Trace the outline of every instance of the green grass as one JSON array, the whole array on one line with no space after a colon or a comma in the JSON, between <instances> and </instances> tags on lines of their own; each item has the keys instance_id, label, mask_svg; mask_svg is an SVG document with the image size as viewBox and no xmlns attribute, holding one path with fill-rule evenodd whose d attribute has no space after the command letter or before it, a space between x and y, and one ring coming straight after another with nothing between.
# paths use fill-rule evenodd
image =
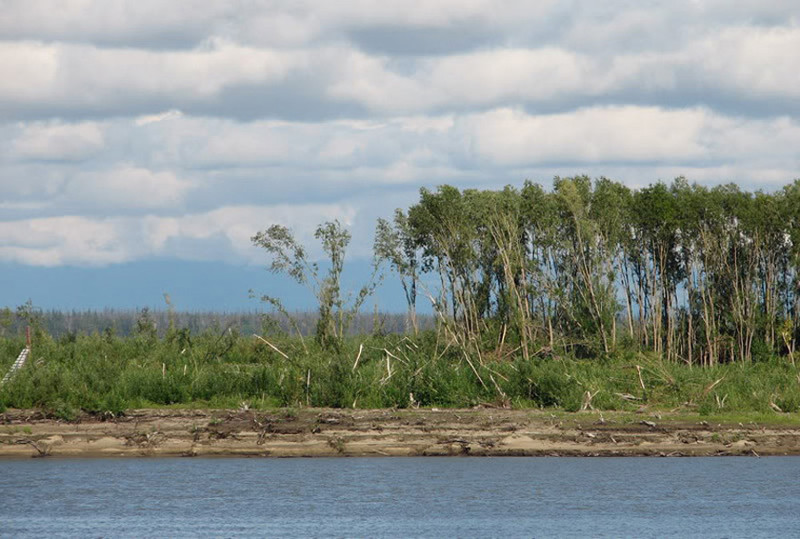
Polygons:
<instances>
[{"instance_id":1,"label":"green grass","mask_svg":"<svg viewBox=\"0 0 800 539\"><path fill-rule=\"evenodd\" d=\"M37 341L28 364L0 391L0 408L40 408L61 419L74 419L79 411L102 414L118 414L132 408L240 408L265 409L307 406L345 408L469 407L481 404L505 405L523 409L539 408L571 412L580 410L588 391L594 410L632 412L644 406L648 412L668 412L732 423L796 421L800 410L800 379L797 368L782 359L724 365L705 369L660 361L657 357L628 351L607 359L524 359L518 355L499 360L469 356L473 369L461 350L438 344L435 333L425 333L414 339L398 336L350 338L337 353L323 350L309 342L307 354L296 338L269 338L290 359L286 359L259 340L228 333L221 335L208 332L201 335L166 338L84 336L56 341L46 336ZM0 367L6 370L24 345L20 338L0 339ZM361 344L364 348L355 370L354 365Z\"/></svg>"}]
</instances>

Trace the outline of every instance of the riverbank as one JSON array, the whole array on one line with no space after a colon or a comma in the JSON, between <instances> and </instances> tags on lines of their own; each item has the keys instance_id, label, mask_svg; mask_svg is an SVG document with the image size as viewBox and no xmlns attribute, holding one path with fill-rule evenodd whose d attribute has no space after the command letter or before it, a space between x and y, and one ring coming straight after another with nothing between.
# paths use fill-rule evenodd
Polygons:
<instances>
[{"instance_id":1,"label":"riverbank","mask_svg":"<svg viewBox=\"0 0 800 539\"><path fill-rule=\"evenodd\" d=\"M774 421L718 422L711 418L659 414L601 413L554 413L536 410L474 409L348 410L306 408L253 411L147 409L129 411L124 417L103 419L86 415L73 422L50 419L35 411L9 410L0 415L0 458L53 457L221 456L308 457L357 456L432 456L455 455L492 456L649 456L800 455L800 418L793 415L776 416Z\"/></svg>"}]
</instances>

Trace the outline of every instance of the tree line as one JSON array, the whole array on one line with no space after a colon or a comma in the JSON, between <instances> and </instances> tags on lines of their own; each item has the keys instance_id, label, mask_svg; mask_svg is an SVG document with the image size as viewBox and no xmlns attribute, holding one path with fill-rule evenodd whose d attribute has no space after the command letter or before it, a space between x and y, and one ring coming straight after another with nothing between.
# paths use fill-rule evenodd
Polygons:
<instances>
[{"instance_id":1,"label":"tree line","mask_svg":"<svg viewBox=\"0 0 800 539\"><path fill-rule=\"evenodd\" d=\"M348 334L430 331L434 319L416 314L421 301L433 307L437 333L472 357L491 352L503 358L515 353L524 358L567 355L579 358L603 358L625 351L648 351L671 361L697 366L783 356L795 363L800 321L800 179L773 192L749 192L733 184L705 187L681 179L634 189L608 178L556 177L551 190L531 181L497 190L459 189L445 184L434 190L422 189L418 202L378 221L374 243L375 267L371 280L352 295L340 289L350 235L338 222L322 223L315 232L329 261L316 263L286 228L275 224L251 238L272 256L271 271L285 274L309 288L320 304L317 314L289 312L278 297L262 296L282 317L265 317L260 313L179 313L167 301L167 311L37 312L30 304L0 313L0 332L6 334L39 318L52 334L112 331L125 336L150 323L161 333L174 326L197 332L235 326L246 332L285 331L302 339L312 333L324 348L337 349ZM358 312L382 278L382 265L391 267L409 305L405 321L391 314Z\"/></svg>"},{"instance_id":2,"label":"tree line","mask_svg":"<svg viewBox=\"0 0 800 539\"><path fill-rule=\"evenodd\" d=\"M0 338L8 338L18 335L24 335L26 326L30 326L35 332L39 331L58 339L70 339L77 335L101 334L106 336L129 337L142 333L150 333L163 338L171 331L184 331L195 336L207 332L217 334L229 328L243 335L275 331L288 332L294 330L283 317L276 317L260 311L241 312L157 310L147 308L135 309L73 310L40 310L27 303L13 310L8 307L0 308ZM350 329L350 334L396 334L405 332L405 316L400 313L379 312L359 312ZM291 313L303 335L313 335L319 318L317 313L299 311ZM430 315L422 316L422 327L429 329L434 327L434 320Z\"/></svg>"},{"instance_id":3,"label":"tree line","mask_svg":"<svg viewBox=\"0 0 800 539\"><path fill-rule=\"evenodd\" d=\"M379 220L375 245L377 258L389 261L400 278L413 321L422 275L431 274L438 285L423 290L450 335L466 348L479 350L487 335L517 347L523 356L560 351L583 357L606 356L623 347L651 351L673 361L703 365L785 355L793 362L800 330L800 179L772 193L744 191L733 183L710 188L691 183L681 177L668 184L658 183L636 190L608 178L556 177L551 191L533 182L500 190L459 189L444 185L433 191L422 188L418 202L406 210L397 210L392 220Z\"/></svg>"}]
</instances>

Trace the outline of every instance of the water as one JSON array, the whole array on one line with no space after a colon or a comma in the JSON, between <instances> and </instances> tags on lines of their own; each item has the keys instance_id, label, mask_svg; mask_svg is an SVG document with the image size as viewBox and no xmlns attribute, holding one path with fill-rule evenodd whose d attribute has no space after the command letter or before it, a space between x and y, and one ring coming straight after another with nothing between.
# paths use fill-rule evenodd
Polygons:
<instances>
[{"instance_id":1,"label":"water","mask_svg":"<svg viewBox=\"0 0 800 539\"><path fill-rule=\"evenodd\" d=\"M120 537L248 536L449 537L604 537L781 537L800 536L800 457L766 458L730 458L679 459L631 458L491 458L193 459L129 459L79 460L40 459L0 461L0 537L39 536Z\"/></svg>"}]
</instances>

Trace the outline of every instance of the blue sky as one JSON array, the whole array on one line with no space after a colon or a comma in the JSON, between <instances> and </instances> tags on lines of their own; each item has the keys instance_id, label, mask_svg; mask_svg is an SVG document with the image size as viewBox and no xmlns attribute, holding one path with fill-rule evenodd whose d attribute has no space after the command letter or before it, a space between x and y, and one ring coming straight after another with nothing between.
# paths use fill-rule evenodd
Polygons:
<instances>
[{"instance_id":1,"label":"blue sky","mask_svg":"<svg viewBox=\"0 0 800 539\"><path fill-rule=\"evenodd\" d=\"M421 186L499 187L532 179L548 185L553 175L603 175L637 186L682 175L705 185L733 181L752 189L772 189L800 176L800 7L796 1L564 1L432 0L324 2L301 1L7 0L0 4L0 304L16 305L30 298L39 306L64 308L160 306L166 290L180 309L253 308L247 289L284 295L291 306L308 307L310 298L260 269L268 262L248 238L273 223L288 225L309 245L315 225L337 218L353 230L353 271L362 276L368 263L375 219L414 202ZM378 301L384 308L402 309L399 285L389 277Z\"/></svg>"}]
</instances>

